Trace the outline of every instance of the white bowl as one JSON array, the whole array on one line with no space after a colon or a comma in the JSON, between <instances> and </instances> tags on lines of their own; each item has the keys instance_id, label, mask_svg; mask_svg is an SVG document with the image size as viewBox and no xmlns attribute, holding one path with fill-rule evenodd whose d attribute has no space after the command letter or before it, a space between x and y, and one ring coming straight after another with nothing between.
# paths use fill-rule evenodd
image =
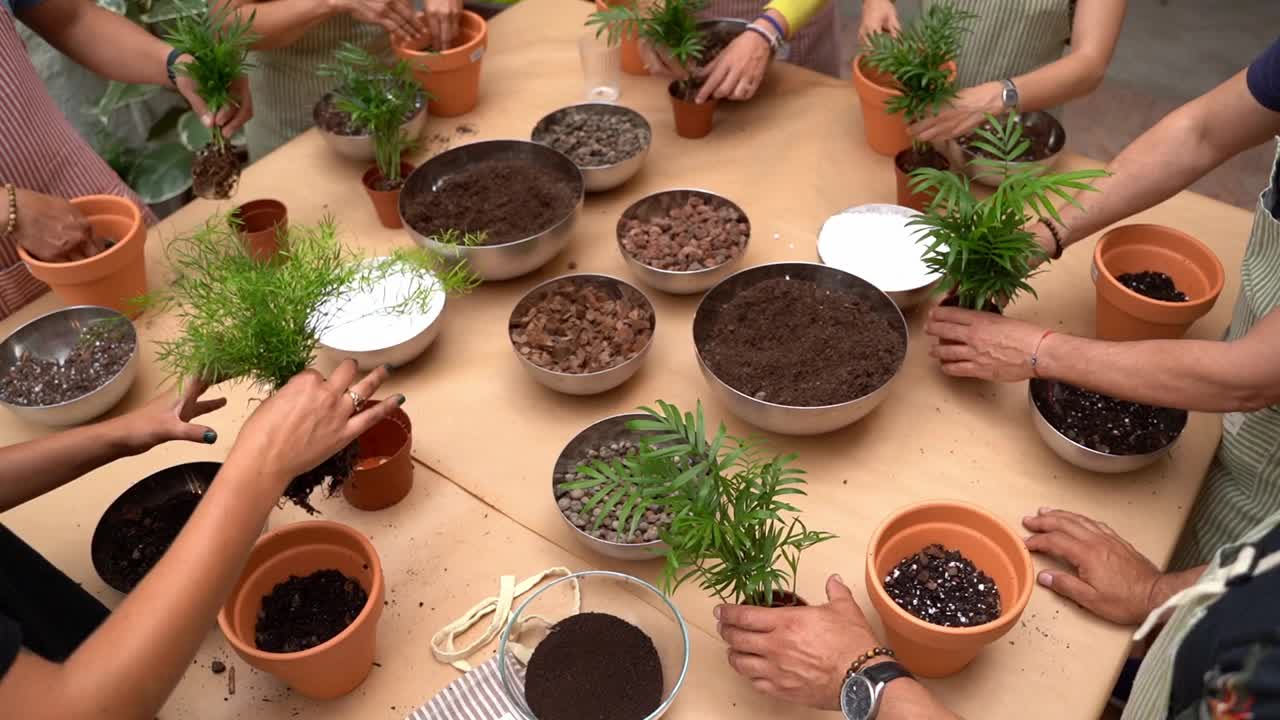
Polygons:
<instances>
[{"instance_id":1,"label":"white bowl","mask_svg":"<svg viewBox=\"0 0 1280 720\"><path fill-rule=\"evenodd\" d=\"M368 371L386 363L397 368L419 357L438 336L446 301L444 289L437 283L425 312L391 314L384 310L400 304L422 279L411 272L390 275L377 287L322 307L317 315L323 318L326 326L320 337L321 346L341 358L354 358L362 371Z\"/></svg>"},{"instance_id":2,"label":"white bowl","mask_svg":"<svg viewBox=\"0 0 1280 720\"><path fill-rule=\"evenodd\" d=\"M825 265L851 273L867 281L886 294L904 311L926 300L942 277L926 265L922 256L928 246L923 234L923 228L909 227L907 223L921 214L907 207L889 204L868 204L849 208L827 219L820 231L817 246L818 257Z\"/></svg>"}]
</instances>

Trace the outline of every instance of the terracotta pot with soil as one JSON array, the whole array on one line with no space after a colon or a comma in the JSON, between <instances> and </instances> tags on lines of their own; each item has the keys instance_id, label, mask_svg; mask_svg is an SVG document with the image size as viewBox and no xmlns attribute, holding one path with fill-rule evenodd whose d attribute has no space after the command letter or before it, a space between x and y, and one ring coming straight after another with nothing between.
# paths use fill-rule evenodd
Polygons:
<instances>
[{"instance_id":1,"label":"terracotta pot with soil","mask_svg":"<svg viewBox=\"0 0 1280 720\"><path fill-rule=\"evenodd\" d=\"M907 130L907 123L901 114L890 114L887 110L887 105L891 98L902 94L893 78L866 65L864 61L864 55L858 55L853 61L853 81L859 98L868 145L879 154L892 157L910 146L911 140ZM948 63L942 67L950 69L952 79L956 73L955 63Z\"/></svg>"},{"instance_id":2,"label":"terracotta pot with soil","mask_svg":"<svg viewBox=\"0 0 1280 720\"><path fill-rule=\"evenodd\" d=\"M46 262L36 259L19 246L18 254L35 278L46 283L66 305L94 305L108 307L134 318L142 312L133 301L147 291L145 248L147 232L140 209L128 199L107 195L96 195L72 199L71 203L85 218L96 236L107 241L109 246L105 251L86 259L67 262Z\"/></svg>"},{"instance_id":3,"label":"terracotta pot with soil","mask_svg":"<svg viewBox=\"0 0 1280 720\"><path fill-rule=\"evenodd\" d=\"M699 139L709 135L713 126L714 114L719 101L714 99L700 104L693 101L699 91L696 86L687 86L679 80L669 84L668 90L672 104L676 131L679 136L691 139Z\"/></svg>"},{"instance_id":4,"label":"terracotta pot with soil","mask_svg":"<svg viewBox=\"0 0 1280 720\"><path fill-rule=\"evenodd\" d=\"M406 178L414 170L414 166L402 161L400 168L400 179L393 181L386 179L377 166L370 167L362 177L362 183L373 205L380 222L384 227L391 229L401 228L403 225L399 209L401 192Z\"/></svg>"},{"instance_id":5,"label":"terracotta pot with soil","mask_svg":"<svg viewBox=\"0 0 1280 720\"><path fill-rule=\"evenodd\" d=\"M412 427L409 417L402 409L397 408L390 415L361 436L358 441L359 452L352 478L343 485L342 492L347 501L356 508L369 511L385 509L396 504L408 495L413 485L413 468L411 459ZM378 400L370 400L369 404L376 404Z\"/></svg>"},{"instance_id":6,"label":"terracotta pot with soil","mask_svg":"<svg viewBox=\"0 0 1280 720\"><path fill-rule=\"evenodd\" d=\"M913 145L895 155L894 161L897 192L897 204L925 213L935 194L926 192L914 192L911 188L909 175L914 170L927 167L945 171L950 169L951 165L945 156L931 145L925 145L921 150Z\"/></svg>"},{"instance_id":7,"label":"terracotta pot with soil","mask_svg":"<svg viewBox=\"0 0 1280 720\"><path fill-rule=\"evenodd\" d=\"M261 538L254 546L243 571L218 616L219 626L233 648L249 665L280 678L300 694L315 699L331 699L345 695L360 685L371 671L375 657L377 625L383 610L384 578L378 555L364 534L336 522L308 521L290 524Z\"/></svg>"},{"instance_id":8,"label":"terracotta pot with soil","mask_svg":"<svg viewBox=\"0 0 1280 720\"><path fill-rule=\"evenodd\" d=\"M1158 225L1136 224L1113 228L1102 235L1095 247L1092 271L1096 292L1096 337L1113 341L1181 338L1193 323L1211 310L1224 287L1225 272L1220 261L1207 246L1184 232Z\"/></svg>"},{"instance_id":9,"label":"terracotta pot with soil","mask_svg":"<svg viewBox=\"0 0 1280 720\"><path fill-rule=\"evenodd\" d=\"M634 32L623 34L621 45L621 66L623 71L631 75L644 76L649 74L644 64L640 51L639 41ZM596 11L603 11L610 7L624 4L627 0L595 0Z\"/></svg>"},{"instance_id":10,"label":"terracotta pot with soil","mask_svg":"<svg viewBox=\"0 0 1280 720\"><path fill-rule=\"evenodd\" d=\"M270 262L275 260L287 241L288 225L287 209L282 202L272 199L259 199L244 204L234 209L232 219L248 253L258 262Z\"/></svg>"},{"instance_id":11,"label":"terracotta pot with soil","mask_svg":"<svg viewBox=\"0 0 1280 720\"><path fill-rule=\"evenodd\" d=\"M439 117L451 117L465 114L474 108L478 101L482 62L487 46L487 23L479 14L464 10L459 24L458 35L452 48L435 48L429 39L415 47L393 44L393 50L398 57L409 61L419 82L430 95L428 110L431 115Z\"/></svg>"},{"instance_id":12,"label":"terracotta pot with soil","mask_svg":"<svg viewBox=\"0 0 1280 720\"><path fill-rule=\"evenodd\" d=\"M891 515L874 533L868 545L865 568L867 592L885 628L887 644L895 650L897 657L911 672L926 677L944 677L960 671L987 645L996 641L1016 625L1028 602L1035 582L1031 557L1020 536L993 514L970 504L948 501L932 501L909 506Z\"/></svg>"}]
</instances>

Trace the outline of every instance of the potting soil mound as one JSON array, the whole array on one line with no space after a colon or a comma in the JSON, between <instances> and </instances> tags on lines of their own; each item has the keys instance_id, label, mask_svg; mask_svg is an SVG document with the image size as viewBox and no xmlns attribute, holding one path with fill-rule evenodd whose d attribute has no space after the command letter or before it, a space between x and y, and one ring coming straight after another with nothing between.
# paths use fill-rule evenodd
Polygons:
<instances>
[{"instance_id":1,"label":"potting soil mound","mask_svg":"<svg viewBox=\"0 0 1280 720\"><path fill-rule=\"evenodd\" d=\"M509 329L510 337L517 352L535 365L556 372L578 374L597 372L616 367L640 353L649 343L652 337L654 316L651 307L637 291L629 287L602 280L582 278L568 278L543 287L520 305Z\"/></svg>"},{"instance_id":2,"label":"potting soil mound","mask_svg":"<svg viewBox=\"0 0 1280 720\"><path fill-rule=\"evenodd\" d=\"M1115 279L1127 288L1137 293L1152 299L1168 302L1185 302L1189 300L1186 294L1178 289L1170 276L1164 273L1151 271L1121 274Z\"/></svg>"},{"instance_id":3,"label":"potting soil mound","mask_svg":"<svg viewBox=\"0 0 1280 720\"><path fill-rule=\"evenodd\" d=\"M650 132L642 121L630 115L587 108L574 108L565 111L544 126L533 140L547 145L566 155L580 167L587 168L607 166L619 163L638 154L647 147L650 141Z\"/></svg>"},{"instance_id":4,"label":"potting soil mound","mask_svg":"<svg viewBox=\"0 0 1280 720\"><path fill-rule=\"evenodd\" d=\"M556 623L534 651L526 672L525 697L537 720L644 720L661 704L663 696L663 670L658 653L651 639L639 628L612 615L601 613L581 613Z\"/></svg>"},{"instance_id":5,"label":"potting soil mound","mask_svg":"<svg viewBox=\"0 0 1280 720\"><path fill-rule=\"evenodd\" d=\"M194 512L202 496L192 492L180 492L153 506L132 508L107 527L107 533L103 547L105 552L103 573L113 586L127 592L132 590L156 564L174 541Z\"/></svg>"},{"instance_id":6,"label":"potting soil mound","mask_svg":"<svg viewBox=\"0 0 1280 720\"><path fill-rule=\"evenodd\" d=\"M948 549L938 544L933 544L901 560L884 578L884 590L897 605L914 616L933 624L948 627L972 627L993 621L1001 615L1000 595L994 580L958 551Z\"/></svg>"},{"instance_id":7,"label":"potting soil mound","mask_svg":"<svg viewBox=\"0 0 1280 720\"><path fill-rule=\"evenodd\" d=\"M257 648L266 652L283 653L299 652L319 645L336 636L353 623L368 601L367 593L357 580L348 577L335 569L317 571L305 577L292 576L286 581L276 585L271 593L263 597L255 628L255 643Z\"/></svg>"},{"instance_id":8,"label":"potting soil mound","mask_svg":"<svg viewBox=\"0 0 1280 720\"><path fill-rule=\"evenodd\" d=\"M26 354L0 377L0 398L11 404L26 407L41 407L63 403L80 398L100 388L117 375L128 362L136 347L136 339L129 333L115 332L108 326L90 326L83 334L75 347L62 363L49 359L38 359Z\"/></svg>"},{"instance_id":9,"label":"potting soil mound","mask_svg":"<svg viewBox=\"0 0 1280 720\"><path fill-rule=\"evenodd\" d=\"M1171 444L1187 425L1188 413L1184 410L1157 407L1119 400L1064 383L1034 380L1031 384L1032 398L1050 424L1069 439L1092 450L1113 455L1137 455L1155 452Z\"/></svg>"},{"instance_id":10,"label":"potting soil mound","mask_svg":"<svg viewBox=\"0 0 1280 720\"><path fill-rule=\"evenodd\" d=\"M684 204L670 209L663 215L648 219L627 219L622 222L623 237L621 241L624 251L643 264L657 269L680 272L696 271L719 266L741 255L747 245L750 227L744 215L730 204L716 200L709 201L699 196L691 196Z\"/></svg>"},{"instance_id":11,"label":"potting soil mound","mask_svg":"<svg viewBox=\"0 0 1280 720\"><path fill-rule=\"evenodd\" d=\"M886 317L876 313L870 304L849 291L825 289L808 280L777 278L760 282L732 298L719 311L701 342L702 357L717 377L732 388L763 401L786 406L810 407L837 404L868 395L891 379L905 356L906 342L898 327Z\"/></svg>"},{"instance_id":12,"label":"potting soil mound","mask_svg":"<svg viewBox=\"0 0 1280 720\"><path fill-rule=\"evenodd\" d=\"M503 244L527 238L547 230L568 216L578 199L566 178L551 170L517 161L488 161L476 164L443 180L434 191L404 196L405 220L418 232L430 238L451 229L465 233L486 233L485 245Z\"/></svg>"}]
</instances>

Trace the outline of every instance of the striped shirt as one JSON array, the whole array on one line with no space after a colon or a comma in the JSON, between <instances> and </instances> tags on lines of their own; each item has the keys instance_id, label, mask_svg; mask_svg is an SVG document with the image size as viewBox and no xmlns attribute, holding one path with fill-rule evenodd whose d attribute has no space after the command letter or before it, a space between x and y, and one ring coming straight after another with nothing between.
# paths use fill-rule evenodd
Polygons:
<instances>
[{"instance_id":1,"label":"striped shirt","mask_svg":"<svg viewBox=\"0 0 1280 720\"><path fill-rule=\"evenodd\" d=\"M1070 0L948 0L953 6L977 14L957 59L957 86L963 88L1022 75L1061 59L1071 33L1072 9ZM938 0L925 0L925 8Z\"/></svg>"}]
</instances>

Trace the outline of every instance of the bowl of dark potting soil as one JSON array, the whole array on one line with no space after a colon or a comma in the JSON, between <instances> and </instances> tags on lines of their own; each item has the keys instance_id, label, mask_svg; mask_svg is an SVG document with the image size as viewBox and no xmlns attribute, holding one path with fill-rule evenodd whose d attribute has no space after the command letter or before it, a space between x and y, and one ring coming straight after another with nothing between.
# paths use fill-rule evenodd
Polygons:
<instances>
[{"instance_id":1,"label":"bowl of dark potting soil","mask_svg":"<svg viewBox=\"0 0 1280 720\"><path fill-rule=\"evenodd\" d=\"M550 261L567 246L583 201L585 189L582 173L574 162L560 152L539 143L514 140L494 140L468 144L447 151L425 162L408 177L401 193L399 210L406 229L417 243L448 258L464 260L481 279L491 281L511 279L532 272ZM441 242L438 238L450 231L484 234L484 243L472 245Z\"/></svg>"},{"instance_id":2,"label":"bowl of dark potting soil","mask_svg":"<svg viewBox=\"0 0 1280 720\"><path fill-rule=\"evenodd\" d=\"M21 326L0 343L0 404L26 421L54 427L77 425L102 415L118 404L131 387L136 377L138 361L138 340L135 327L124 315L110 308L91 306L76 306L53 311Z\"/></svg>"},{"instance_id":3,"label":"bowl of dark potting soil","mask_svg":"<svg viewBox=\"0 0 1280 720\"><path fill-rule=\"evenodd\" d=\"M363 288L338 302L332 302L318 309L318 316L328 318L319 339L321 346L338 359L352 358L356 360L361 370L370 371L381 365L402 366L422 355L440 334L447 300L445 291L434 278L428 280L415 273L397 272L383 277L375 287ZM419 291L425 283L435 283L426 306L402 307L405 300Z\"/></svg>"},{"instance_id":4,"label":"bowl of dark potting soil","mask_svg":"<svg viewBox=\"0 0 1280 720\"><path fill-rule=\"evenodd\" d=\"M727 278L703 296L693 319L693 337L699 366L715 394L736 415L765 430L790 435L815 435L833 431L858 421L883 401L906 356L907 328L901 311L886 294L862 278L838 269L814 263L784 262L751 267Z\"/></svg>"},{"instance_id":5,"label":"bowl of dark potting soil","mask_svg":"<svg viewBox=\"0 0 1280 720\"><path fill-rule=\"evenodd\" d=\"M350 115L337 107L331 93L327 93L314 105L313 118L316 127L327 145L338 154L349 159L366 163L374 163L375 153L372 137L365 128L352 124ZM419 138L426 124L427 116L427 104L425 95L420 95L418 104L406 118L400 130L404 136L411 139Z\"/></svg>"},{"instance_id":6,"label":"bowl of dark potting soil","mask_svg":"<svg viewBox=\"0 0 1280 720\"><path fill-rule=\"evenodd\" d=\"M302 695L316 699L331 699L347 694L360 685L372 670L376 647L377 625L383 610L384 577L377 552L364 534L342 524L328 521L308 521L289 524L258 539L243 570L218 615L218 624L231 646L250 666L278 677Z\"/></svg>"},{"instance_id":7,"label":"bowl of dark potting soil","mask_svg":"<svg viewBox=\"0 0 1280 720\"><path fill-rule=\"evenodd\" d=\"M629 180L640 170L648 153L652 138L651 126L641 113L623 106L607 103L583 103L559 109L542 118L532 131L532 140L549 146L569 157L581 170L587 192L602 192L618 187Z\"/></svg>"},{"instance_id":8,"label":"bowl of dark potting soil","mask_svg":"<svg viewBox=\"0 0 1280 720\"><path fill-rule=\"evenodd\" d=\"M1019 114L1023 136L1030 144L1025 153L1016 162L1000 163L1005 172L1016 172L1032 165L1038 165L1048 168L1054 167L1060 159L1065 146L1066 132L1061 122L1050 113L1043 111L1030 111ZM972 164L973 160L982 157L994 159L989 153L977 146L982 139L971 133L952 142L948 149L953 164L962 167L965 174L978 183L990 187L998 186L1004 173Z\"/></svg>"},{"instance_id":9,"label":"bowl of dark potting soil","mask_svg":"<svg viewBox=\"0 0 1280 720\"><path fill-rule=\"evenodd\" d=\"M97 524L91 542L91 557L95 570L107 585L122 593L130 593L160 559L185 525L221 467L221 462L193 462L162 469L133 484L108 507Z\"/></svg>"},{"instance_id":10,"label":"bowl of dark potting soil","mask_svg":"<svg viewBox=\"0 0 1280 720\"><path fill-rule=\"evenodd\" d=\"M673 603L654 586L625 574L603 571L587 571L556 580L540 588L516 609L501 637L498 653L500 678L505 694L520 720L578 720L589 717L616 720L657 720L669 710L684 683L689 661L688 630L684 619ZM575 608L575 598L580 592L581 604Z\"/></svg>"},{"instance_id":11,"label":"bowl of dark potting soil","mask_svg":"<svg viewBox=\"0 0 1280 720\"><path fill-rule=\"evenodd\" d=\"M616 227L619 248L627 265L645 284L665 292L676 294L702 293L728 276L741 266L750 238L750 224L746 215L738 205L715 193L693 189L677 189L657 192L638 200L624 211Z\"/></svg>"},{"instance_id":12,"label":"bowl of dark potting soil","mask_svg":"<svg viewBox=\"0 0 1280 720\"><path fill-rule=\"evenodd\" d=\"M1029 400L1036 429L1047 445L1066 462L1086 470L1102 473L1121 473L1135 471L1156 462L1173 448L1186 426L1189 414L1184 410L1156 407L1120 400L1055 381L1032 379L1029 386Z\"/></svg>"},{"instance_id":13,"label":"bowl of dark potting soil","mask_svg":"<svg viewBox=\"0 0 1280 720\"><path fill-rule=\"evenodd\" d=\"M621 385L638 371L652 345L656 318L652 302L635 287L617 278L596 274L578 274L559 277L536 286L517 303L510 316L508 327L513 349L521 364L535 380L553 390L572 395L600 394Z\"/></svg>"},{"instance_id":14,"label":"bowl of dark potting soil","mask_svg":"<svg viewBox=\"0 0 1280 720\"><path fill-rule=\"evenodd\" d=\"M818 256L824 264L851 273L868 281L883 291L903 310L912 308L929 298L942 276L930 268L921 257L927 243L922 242L922 229L907 224L920 215L919 211L898 205L882 204L869 204L850 208L830 217L824 224L819 234L817 246Z\"/></svg>"},{"instance_id":15,"label":"bowl of dark potting soil","mask_svg":"<svg viewBox=\"0 0 1280 720\"><path fill-rule=\"evenodd\" d=\"M585 508L597 492L593 489L565 489L561 485L589 479L580 469L598 462L608 464L636 453L643 433L626 427L630 421L650 419L648 415L641 413L630 413L605 418L594 423L577 434L560 453L553 470L551 489L559 512L578 540L586 547L605 556L625 560L652 560L666 546L658 538L659 533L671 524L662 507L654 506L647 508L644 518L633 533L623 526L614 526L618 519L616 511L612 511L601 520Z\"/></svg>"}]
</instances>

